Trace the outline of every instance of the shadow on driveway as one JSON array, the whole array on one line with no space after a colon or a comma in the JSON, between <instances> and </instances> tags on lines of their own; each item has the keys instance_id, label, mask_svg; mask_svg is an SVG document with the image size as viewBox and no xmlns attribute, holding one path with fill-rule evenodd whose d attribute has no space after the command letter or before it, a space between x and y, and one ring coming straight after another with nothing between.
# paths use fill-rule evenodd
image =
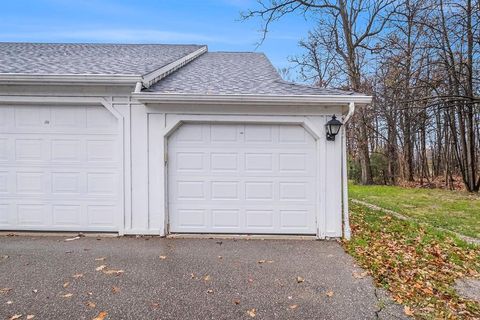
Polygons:
<instances>
[{"instance_id":1,"label":"shadow on driveway","mask_svg":"<svg viewBox=\"0 0 480 320\"><path fill-rule=\"evenodd\" d=\"M67 242L61 237L0 237L0 319L8 319L15 314L22 314L22 320L31 313L36 319L93 319L102 311L107 313L106 319L253 319L393 319L404 318L402 307L390 302L381 290L375 289L370 277L362 275L362 270L356 267L352 258L344 252L340 244L333 241L261 240L180 239L144 238L94 238L86 237Z\"/></svg>"}]
</instances>

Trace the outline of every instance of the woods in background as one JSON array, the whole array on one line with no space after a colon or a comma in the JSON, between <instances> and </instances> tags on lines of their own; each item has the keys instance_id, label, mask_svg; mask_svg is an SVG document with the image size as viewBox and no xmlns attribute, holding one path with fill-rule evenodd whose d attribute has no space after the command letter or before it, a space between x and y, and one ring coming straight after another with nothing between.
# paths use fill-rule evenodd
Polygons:
<instances>
[{"instance_id":1,"label":"woods in background","mask_svg":"<svg viewBox=\"0 0 480 320\"><path fill-rule=\"evenodd\" d=\"M350 177L364 184L396 184L415 181L422 184L438 184L438 180L446 187L453 189L460 179L467 191L478 192L480 187L480 0L447 1L440 0L258 0L258 7L242 14L246 18L261 17L266 36L271 23L289 14L302 14L309 19L314 19L316 26L299 44L304 50L303 55L291 57L302 81L310 82L320 87L334 87L370 94L375 98L370 106L359 108L349 125L348 144L350 163Z\"/></svg>"}]
</instances>

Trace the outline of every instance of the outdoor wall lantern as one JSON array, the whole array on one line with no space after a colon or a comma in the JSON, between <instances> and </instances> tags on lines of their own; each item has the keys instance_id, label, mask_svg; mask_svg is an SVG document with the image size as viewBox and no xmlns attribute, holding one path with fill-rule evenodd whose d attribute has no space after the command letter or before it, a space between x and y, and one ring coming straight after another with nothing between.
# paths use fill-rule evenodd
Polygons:
<instances>
[{"instance_id":1,"label":"outdoor wall lantern","mask_svg":"<svg viewBox=\"0 0 480 320\"><path fill-rule=\"evenodd\" d=\"M326 123L326 130L327 132L326 137L328 141L334 141L335 139L335 137L338 133L340 129L343 124L338 120L337 119L335 115L333 115L331 119Z\"/></svg>"}]
</instances>

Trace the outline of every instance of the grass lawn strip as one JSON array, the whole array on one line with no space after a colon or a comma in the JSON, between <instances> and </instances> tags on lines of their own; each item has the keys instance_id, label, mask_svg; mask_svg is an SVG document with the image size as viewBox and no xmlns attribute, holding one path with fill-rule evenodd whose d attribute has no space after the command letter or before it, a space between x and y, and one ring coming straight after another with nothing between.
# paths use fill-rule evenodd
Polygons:
<instances>
[{"instance_id":1,"label":"grass lawn strip","mask_svg":"<svg viewBox=\"0 0 480 320\"><path fill-rule=\"evenodd\" d=\"M436 227L445 229L474 238L480 238L480 195L466 192L437 189L407 188L392 186L363 186L350 184L349 189L350 197L359 200L384 208L429 224Z\"/></svg>"},{"instance_id":2,"label":"grass lawn strip","mask_svg":"<svg viewBox=\"0 0 480 320\"><path fill-rule=\"evenodd\" d=\"M453 235L441 232L433 228L410 221L401 220L383 212L373 210L361 205L351 203L351 214L352 240L344 242L346 250L358 260L359 264L370 272L377 284L390 291L395 301L405 305L409 314L411 309L414 316L420 319L480 319L480 303L460 297L454 289L455 280L459 278L473 278L480 279L480 247L469 244Z\"/></svg>"},{"instance_id":3,"label":"grass lawn strip","mask_svg":"<svg viewBox=\"0 0 480 320\"><path fill-rule=\"evenodd\" d=\"M355 199L351 199L352 202L361 205L368 207L370 209L377 211L382 211L393 216L398 219L403 220L408 220L415 221L415 219L403 215L391 210L387 209L368 203L364 201ZM437 229L440 231L451 233L458 237L459 238L469 243L477 245L480 245L480 239L478 238L474 238L466 236L456 232L439 227L432 227ZM422 222L418 223L422 224ZM423 224L427 224L425 223L423 222Z\"/></svg>"}]
</instances>

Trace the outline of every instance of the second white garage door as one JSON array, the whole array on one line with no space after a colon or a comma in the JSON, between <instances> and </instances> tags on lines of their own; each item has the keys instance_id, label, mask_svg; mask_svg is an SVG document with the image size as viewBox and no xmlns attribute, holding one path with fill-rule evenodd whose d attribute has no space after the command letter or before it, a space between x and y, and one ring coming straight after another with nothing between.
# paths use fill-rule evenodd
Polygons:
<instances>
[{"instance_id":1,"label":"second white garage door","mask_svg":"<svg viewBox=\"0 0 480 320\"><path fill-rule=\"evenodd\" d=\"M173 133L168 142L168 155L169 231L173 233L303 234L316 234L316 150L314 138L300 125L201 124L184 124Z\"/></svg>"}]
</instances>

